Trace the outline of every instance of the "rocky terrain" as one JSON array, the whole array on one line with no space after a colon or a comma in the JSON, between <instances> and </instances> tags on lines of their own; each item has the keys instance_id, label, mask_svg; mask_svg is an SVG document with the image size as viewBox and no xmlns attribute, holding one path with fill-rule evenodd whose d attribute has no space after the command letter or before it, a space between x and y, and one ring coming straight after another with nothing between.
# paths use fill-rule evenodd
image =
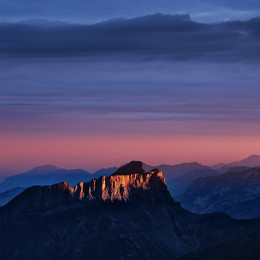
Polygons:
<instances>
[{"instance_id":1,"label":"rocky terrain","mask_svg":"<svg viewBox=\"0 0 260 260\"><path fill-rule=\"evenodd\" d=\"M243 221L235 220L224 214L197 215L184 210L170 195L162 172L156 169L146 172L141 162L132 162L124 166L108 177L101 177L88 183L80 183L72 188L69 183L61 183L49 186L34 186L24 191L5 206L0 209L0 259L176 259L191 252L199 252L209 247L213 247L219 244L234 241L239 237L256 233L260 233L260 220Z\"/></svg>"},{"instance_id":2,"label":"rocky terrain","mask_svg":"<svg viewBox=\"0 0 260 260\"><path fill-rule=\"evenodd\" d=\"M239 172L231 172L212 177L198 179L191 184L183 195L178 198L184 208L196 213L224 212L235 218L253 218L260 217L260 168L250 168Z\"/></svg>"}]
</instances>

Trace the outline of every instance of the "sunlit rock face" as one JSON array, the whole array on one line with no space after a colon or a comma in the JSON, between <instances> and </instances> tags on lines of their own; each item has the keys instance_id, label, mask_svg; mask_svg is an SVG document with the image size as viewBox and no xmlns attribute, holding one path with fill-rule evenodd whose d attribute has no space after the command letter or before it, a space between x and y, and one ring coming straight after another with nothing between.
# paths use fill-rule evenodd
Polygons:
<instances>
[{"instance_id":1,"label":"sunlit rock face","mask_svg":"<svg viewBox=\"0 0 260 260\"><path fill-rule=\"evenodd\" d=\"M24 209L28 208L28 210L37 208L46 209L53 208L60 204L66 204L78 201L82 201L88 203L96 201L111 202L117 201L126 202L143 202L148 201L157 202L173 202L173 200L168 192L164 176L163 176L162 172L156 169L146 172L143 168L143 164L137 161L133 161L119 168L115 173L108 177L103 176L88 183L78 183L73 189L68 182L64 182L48 186L35 186L28 189L19 196L10 202L10 206L15 206L16 210L21 204ZM26 199L27 203L19 203Z\"/></svg>"},{"instance_id":2,"label":"sunlit rock face","mask_svg":"<svg viewBox=\"0 0 260 260\"><path fill-rule=\"evenodd\" d=\"M94 179L89 183L79 183L74 189L70 187L71 195L79 199L99 199L108 200L115 201L113 200L125 201L129 200L133 191L137 189L157 191L159 189L160 190L166 189L166 183L161 171L155 169L151 171L147 172L142 169L142 171L138 168L134 168L132 164L136 162L132 162L127 165L123 167L125 171L120 170L113 174L113 175L106 178L103 176L98 179Z\"/></svg>"},{"instance_id":3,"label":"sunlit rock face","mask_svg":"<svg viewBox=\"0 0 260 260\"><path fill-rule=\"evenodd\" d=\"M142 162L133 161L128 164L122 167L112 175L108 177L103 176L98 179L94 179L89 183L84 183L82 182L76 185L75 188L72 187L66 182L55 185L49 186L50 189L55 189L68 190L71 196L75 199L83 200L85 199L89 200L96 199L108 200L112 201L116 200L123 201L128 201L136 190L150 190L155 192L162 190L167 190L165 179L163 176L162 172L156 169L146 172L143 168Z\"/></svg>"}]
</instances>

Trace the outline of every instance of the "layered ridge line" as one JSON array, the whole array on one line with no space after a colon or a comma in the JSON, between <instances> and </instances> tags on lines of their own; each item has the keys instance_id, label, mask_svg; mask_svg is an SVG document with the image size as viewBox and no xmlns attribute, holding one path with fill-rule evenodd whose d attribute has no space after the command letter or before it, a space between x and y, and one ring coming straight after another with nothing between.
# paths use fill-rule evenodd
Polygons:
<instances>
[{"instance_id":1,"label":"layered ridge line","mask_svg":"<svg viewBox=\"0 0 260 260\"><path fill-rule=\"evenodd\" d=\"M66 204L72 202L79 201L92 202L97 201L112 202L116 201L125 202L147 202L145 201L154 202L156 201L165 202L173 201L167 188L165 179L161 171L157 169L154 169L148 172L144 171L142 162L133 161L123 166L110 176L108 177L103 176L97 179L92 179L90 183L79 182L73 189L69 182L62 182L57 184L46 186L34 186L26 190L6 205L18 207L21 205L29 210L34 208L41 208L46 209L55 207L60 204Z\"/></svg>"}]
</instances>

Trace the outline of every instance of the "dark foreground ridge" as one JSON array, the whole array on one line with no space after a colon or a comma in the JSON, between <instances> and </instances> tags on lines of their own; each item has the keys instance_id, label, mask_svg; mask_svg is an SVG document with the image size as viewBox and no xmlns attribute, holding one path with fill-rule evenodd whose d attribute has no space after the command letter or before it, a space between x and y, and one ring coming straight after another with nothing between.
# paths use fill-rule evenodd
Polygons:
<instances>
[{"instance_id":1,"label":"dark foreground ridge","mask_svg":"<svg viewBox=\"0 0 260 260\"><path fill-rule=\"evenodd\" d=\"M251 235L253 233L260 233L260 220L242 221L235 220L223 214L197 215L184 210L180 205L172 199L168 191L162 172L156 169L146 172L141 162L134 161L122 167L109 177L102 177L93 180L89 183L80 183L73 188L69 183L61 183L49 186L35 186L26 190L6 205L0 209L0 259L176 259L188 253L212 247L225 242L235 241L241 236Z\"/></svg>"}]
</instances>

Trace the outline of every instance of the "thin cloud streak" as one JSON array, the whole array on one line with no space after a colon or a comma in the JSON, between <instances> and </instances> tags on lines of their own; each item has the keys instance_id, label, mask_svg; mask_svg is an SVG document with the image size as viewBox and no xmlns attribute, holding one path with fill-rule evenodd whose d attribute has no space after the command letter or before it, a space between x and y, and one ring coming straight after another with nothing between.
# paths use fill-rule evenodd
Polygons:
<instances>
[{"instance_id":1,"label":"thin cloud streak","mask_svg":"<svg viewBox=\"0 0 260 260\"><path fill-rule=\"evenodd\" d=\"M109 120L113 122L134 122L143 121L147 122L180 121L198 122L202 121L223 123L228 121L245 123L249 122L260 121L259 114L260 109L259 64L243 63L228 64L221 63L187 62L158 61L148 62L103 60L98 58L94 60L68 58L64 59L43 59L37 60L25 59L3 60L0 64L1 75L0 79L1 85L0 94L0 121L3 129L8 130L25 128L20 124L31 126L30 120L34 122L44 121L46 125L44 129L48 128L48 121L66 117L68 122L76 118L83 121L100 120Z\"/></svg>"}]
</instances>

